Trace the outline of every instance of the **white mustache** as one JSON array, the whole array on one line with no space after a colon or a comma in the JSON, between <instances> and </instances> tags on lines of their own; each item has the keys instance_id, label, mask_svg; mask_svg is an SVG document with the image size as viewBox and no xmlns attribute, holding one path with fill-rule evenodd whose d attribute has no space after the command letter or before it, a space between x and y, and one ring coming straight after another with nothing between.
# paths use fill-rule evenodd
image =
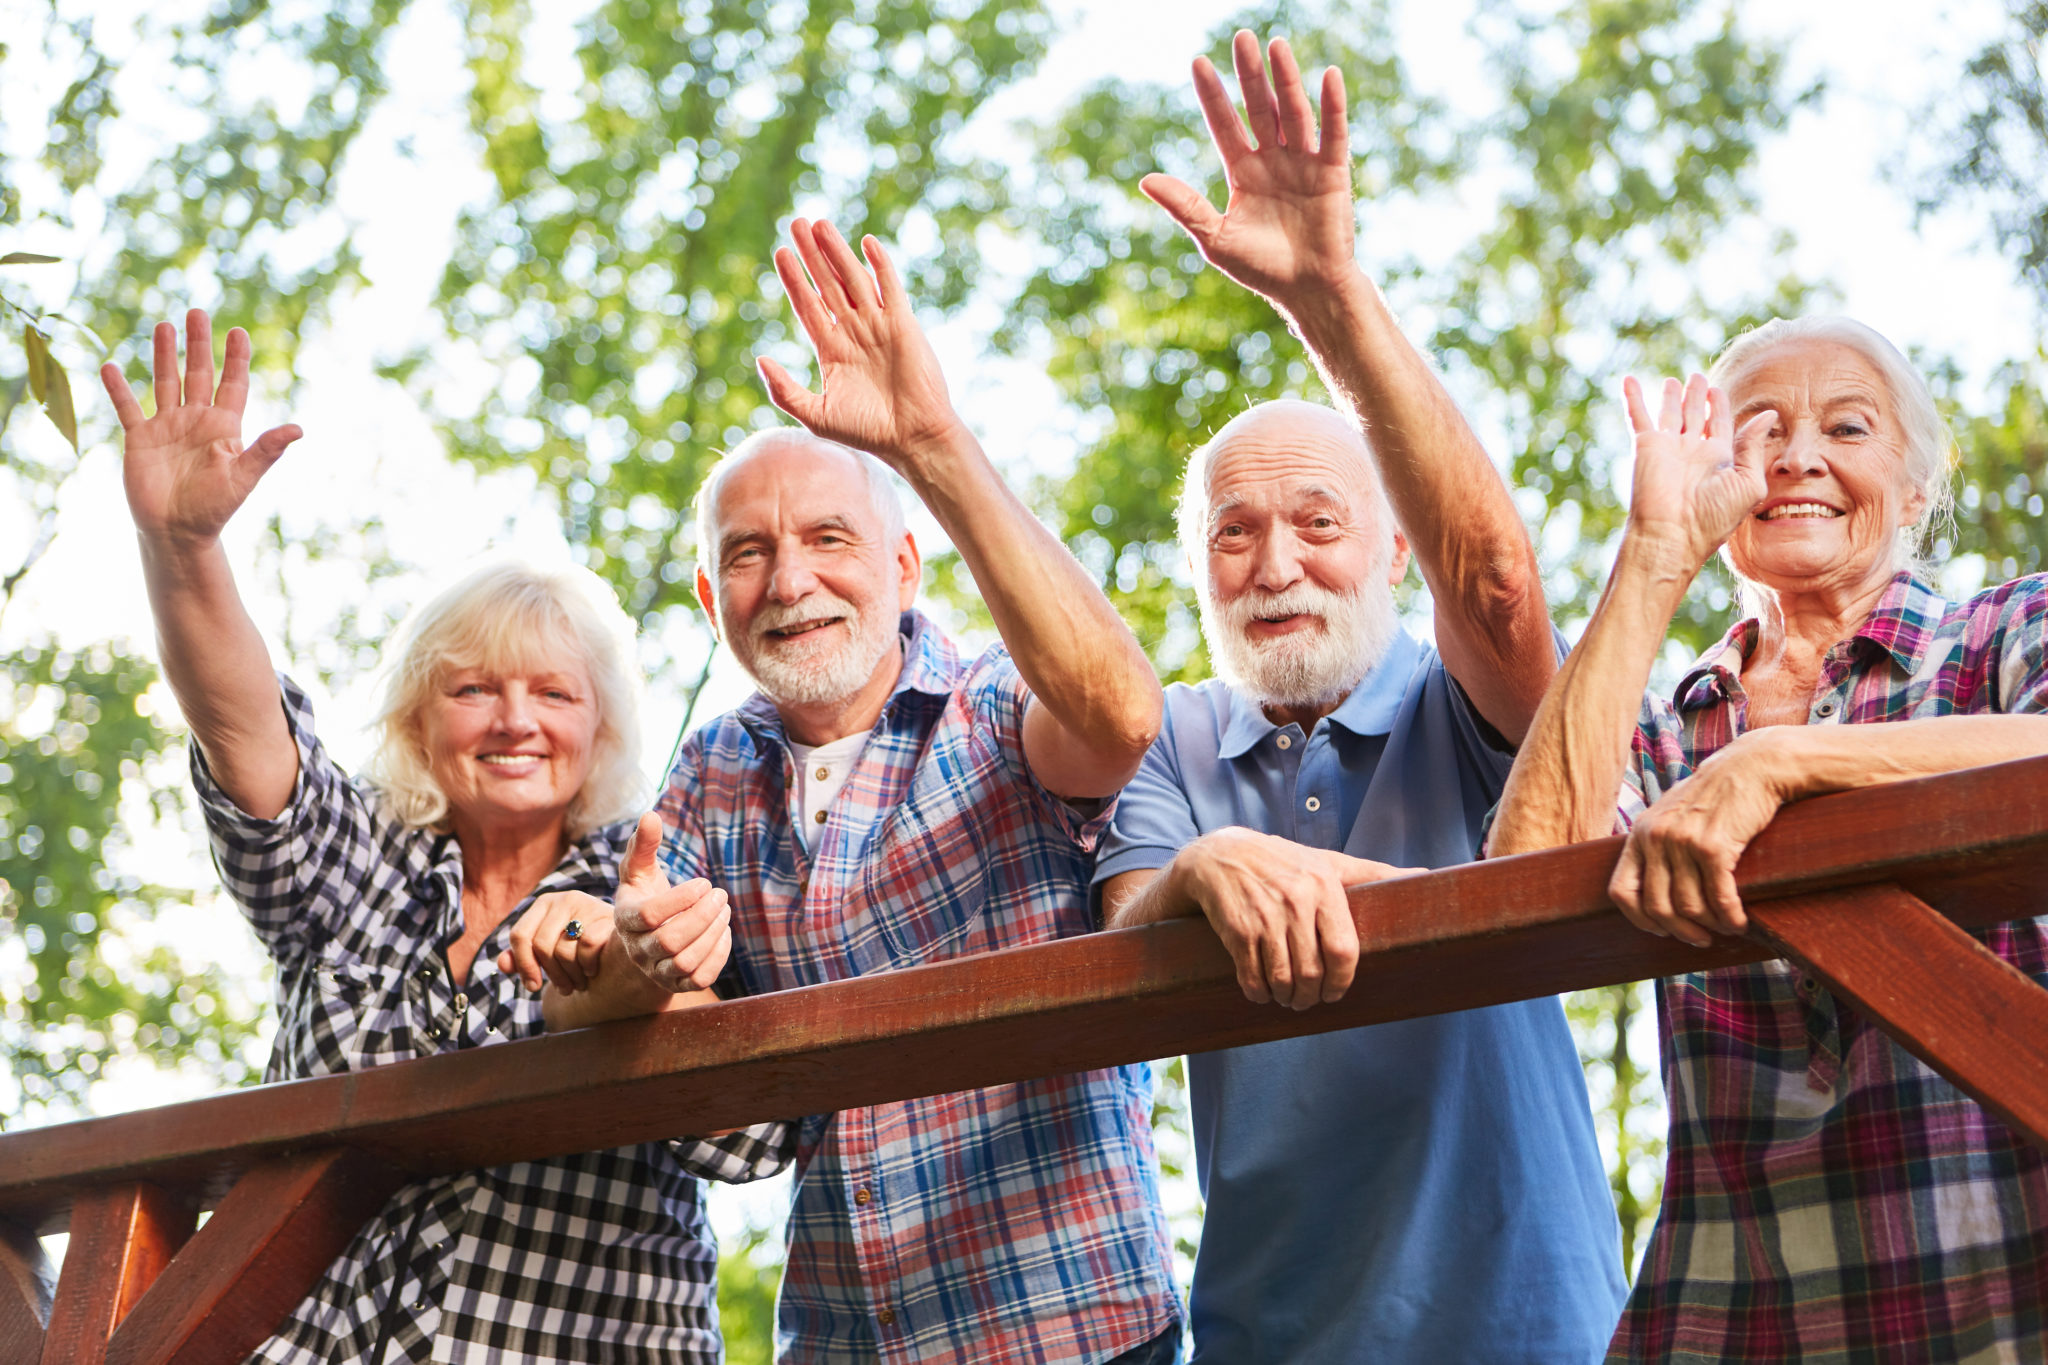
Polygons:
<instances>
[{"instance_id":1,"label":"white mustache","mask_svg":"<svg viewBox=\"0 0 2048 1365\"><path fill-rule=\"evenodd\" d=\"M775 631L807 622L819 622L836 617L842 620L856 619L859 614L852 604L831 594L815 594L799 603L782 606L770 603L763 606L751 625L756 639L764 639Z\"/></svg>"}]
</instances>

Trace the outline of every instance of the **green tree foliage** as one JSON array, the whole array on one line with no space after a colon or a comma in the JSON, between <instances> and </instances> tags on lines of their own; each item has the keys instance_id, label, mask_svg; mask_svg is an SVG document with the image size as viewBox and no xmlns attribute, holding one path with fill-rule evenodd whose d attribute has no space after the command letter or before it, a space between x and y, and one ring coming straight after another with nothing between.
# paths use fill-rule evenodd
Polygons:
<instances>
[{"instance_id":1,"label":"green tree foliage","mask_svg":"<svg viewBox=\"0 0 2048 1365\"><path fill-rule=\"evenodd\" d=\"M1923 212L1941 206L1958 193L1988 208L1996 237L2040 305L2048 308L2048 59L2048 0L2004 0L2007 22L2002 33L1968 61L1959 90L1960 114L1952 120L1937 118L1945 162L1921 197Z\"/></svg>"},{"instance_id":2,"label":"green tree foliage","mask_svg":"<svg viewBox=\"0 0 2048 1365\"><path fill-rule=\"evenodd\" d=\"M1306 66L1337 65L1347 77L1365 253L1372 257L1384 222L1436 206L1453 180L1497 183L1497 202L1466 245L1437 262L1404 255L1369 263L1407 315L1435 320L1423 337L1484 429L1500 433L1511 482L1525 491L1561 618L1584 613L1622 511L1611 478L1619 441L1612 392L1625 371L1684 372L1757 317L1799 308L1807 292L1795 282L1757 278L1750 303L1733 306L1698 289L1692 265L1752 203L1745 175L1760 138L1779 128L1800 96L1782 90L1780 54L1681 0L1574 0L1536 12L1489 6L1478 29L1504 93L1501 108L1463 116L1417 92L1397 58L1389 9L1373 0L1336 0L1257 17L1264 28L1294 34ZM1000 340L1014 350L1048 349L1051 375L1106 430L1083 454L1058 506L1063 531L1112 592L1168 677L1204 673L1169 507L1187 451L1249 401L1321 392L1299 344L1266 305L1203 267L1191 244L1136 191L1143 172L1168 169L1221 196L1220 170L1187 90L1115 83L1093 89L1055 119L1042 138L1044 177L1014 216L1046 245L1048 263L1024 287ZM1702 639L1728 596L1709 583L1679 630L1688 645ZM1215 34L1211 56L1227 68L1228 25Z\"/></svg>"},{"instance_id":3,"label":"green tree foliage","mask_svg":"<svg viewBox=\"0 0 2048 1365\"><path fill-rule=\"evenodd\" d=\"M924 298L943 307L963 299L973 280L974 228L996 208L998 178L966 160L951 136L994 91L1030 70L1044 48L1049 23L1037 0L815 0L805 6L734 0L605 0L583 26L577 55L583 81L559 111L520 81L523 5L478 2L469 9L469 60L477 92L471 112L495 186L490 201L465 214L439 299L449 330L507 377L480 411L446 412L454 453L487 468L526 465L559 495L568 535L639 617L691 603L683 513L709 458L769 419L752 360L765 347L800 358L769 261L784 223L798 209L829 213L843 230L915 243L915 276Z\"/></svg>"},{"instance_id":4,"label":"green tree foliage","mask_svg":"<svg viewBox=\"0 0 2048 1365\"><path fill-rule=\"evenodd\" d=\"M151 714L144 695L157 677L153 666L107 645L72 653L44 645L12 650L0 664L0 924L21 938L29 970L0 961L9 988L0 999L0 1059L22 1091L23 1114L84 1109L86 1089L112 1057L139 1054L171 1065L193 1056L231 1085L255 1078L242 1059L242 1045L253 1029L247 993L216 969L184 962L166 949L141 946L127 933L187 893L144 884L118 870L124 800L176 805L183 773L159 771L176 738Z\"/></svg>"}]
</instances>

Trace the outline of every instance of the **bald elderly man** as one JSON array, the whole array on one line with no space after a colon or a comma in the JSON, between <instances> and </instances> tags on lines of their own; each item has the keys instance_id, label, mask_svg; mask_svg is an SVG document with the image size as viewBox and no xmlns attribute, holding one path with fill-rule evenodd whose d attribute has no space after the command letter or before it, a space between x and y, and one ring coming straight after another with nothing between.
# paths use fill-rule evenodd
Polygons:
<instances>
[{"instance_id":1,"label":"bald elderly man","mask_svg":"<svg viewBox=\"0 0 2048 1365\"><path fill-rule=\"evenodd\" d=\"M677 884L646 894L622 884L615 922L634 966L673 991L696 962L675 956L718 916L729 916L732 958L721 994L784 990L1091 932L1090 869L1116 796L1157 735L1161 690L1138 643L1072 556L1012 495L950 405L939 369L886 255L868 238L865 265L829 225L796 220L775 264L820 362L823 396L808 392L770 360L760 365L772 399L806 428L753 435L719 461L699 493L698 598L758 692L686 738L657 807L667 831L661 860ZM797 1181L778 1307L777 1360L959 1365L1014 1361L1165 1365L1178 1357L1181 1313L1157 1191L1150 1070L1141 1064L812 1116L797 1126ZM970 568L1004 643L967 659L914 604L922 567L888 475L892 468L919 494Z\"/></svg>"},{"instance_id":2,"label":"bald elderly man","mask_svg":"<svg viewBox=\"0 0 2048 1365\"><path fill-rule=\"evenodd\" d=\"M1356 266L1341 78L1325 73L1321 139L1293 56L1276 40L1270 76L1255 38L1240 32L1233 52L1251 129L1247 136L1213 66L1197 62L1196 87L1229 172L1230 208L1221 215L1183 183L1151 175L1143 188L1189 230L1211 264L1270 299L1309 345L1342 412L1301 402L1265 403L1231 421L1190 459L1179 515L1216 680L1168 689L1162 734L1122 797L1095 873L1110 928L1201 913L1231 951L1247 996L1300 1010L1343 996L1359 963L1345 885L1468 861L1557 660L1532 552L1504 485L1423 358L1402 338L1375 287ZM1617 1226L1562 1005L1552 998L1210 1053L1188 1059L1196 1149L1206 1213L1189 1308L1197 1365L1591 1362L1601 1357L1624 1298ZM1413 553L1434 600L1435 649L1402 632L1392 597Z\"/></svg>"}]
</instances>

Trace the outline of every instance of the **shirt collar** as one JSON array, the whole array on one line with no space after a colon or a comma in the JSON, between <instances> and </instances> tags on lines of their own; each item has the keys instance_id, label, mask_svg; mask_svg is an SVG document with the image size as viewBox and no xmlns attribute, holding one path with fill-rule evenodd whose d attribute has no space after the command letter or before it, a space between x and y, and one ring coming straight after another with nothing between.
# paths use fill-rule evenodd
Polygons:
<instances>
[{"instance_id":1,"label":"shirt collar","mask_svg":"<svg viewBox=\"0 0 2048 1365\"><path fill-rule=\"evenodd\" d=\"M883 711L884 719L895 711L906 692L945 698L951 694L958 669L957 653L949 638L923 613L914 606L899 616L899 636L903 639L904 663ZM757 690L735 712L744 726L757 735L771 736L779 743L786 744L782 720L771 699Z\"/></svg>"},{"instance_id":2,"label":"shirt collar","mask_svg":"<svg viewBox=\"0 0 2048 1365\"><path fill-rule=\"evenodd\" d=\"M1875 608L1858 629L1854 638L1868 640L1889 653L1909 677L1917 674L1919 662L1933 641L1933 626L1945 617L1949 603L1907 571L1896 574Z\"/></svg>"},{"instance_id":3,"label":"shirt collar","mask_svg":"<svg viewBox=\"0 0 2048 1365\"><path fill-rule=\"evenodd\" d=\"M1355 735L1387 734L1392 731L1422 646L1398 626L1382 657L1327 719ZM1244 755L1278 728L1267 718L1261 707L1233 690L1231 716L1219 746L1219 756L1227 761Z\"/></svg>"},{"instance_id":4,"label":"shirt collar","mask_svg":"<svg viewBox=\"0 0 2048 1365\"><path fill-rule=\"evenodd\" d=\"M1917 673L1918 662L1932 641L1931 624L1942 620L1948 603L1909 572L1895 574L1881 598L1853 635L1851 640L1867 640L1888 652L1909 675ZM1699 657L1681 679L1673 697L1680 711L1701 709L1737 693L1742 666L1754 649L1760 630L1760 620L1751 616L1734 624L1719 642Z\"/></svg>"}]
</instances>

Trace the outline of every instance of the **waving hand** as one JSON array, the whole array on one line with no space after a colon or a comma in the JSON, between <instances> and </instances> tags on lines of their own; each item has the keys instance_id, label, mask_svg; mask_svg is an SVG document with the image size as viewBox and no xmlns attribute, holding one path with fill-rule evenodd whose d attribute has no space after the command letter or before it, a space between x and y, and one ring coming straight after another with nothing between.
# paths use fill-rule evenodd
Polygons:
<instances>
[{"instance_id":1,"label":"waving hand","mask_svg":"<svg viewBox=\"0 0 2048 1365\"><path fill-rule=\"evenodd\" d=\"M1206 260L1243 285L1282 305L1302 291L1328 285L1353 266L1355 227L1343 81L1335 68L1325 71L1320 90L1321 133L1299 69L1284 38L1270 43L1271 75L1254 34L1241 29L1233 40L1234 67L1244 99L1248 133L1213 64L1198 57L1192 72L1205 119L1224 164L1229 192L1227 208L1220 214L1196 189L1173 177L1157 173L1144 177L1139 187L1190 233Z\"/></svg>"},{"instance_id":2,"label":"waving hand","mask_svg":"<svg viewBox=\"0 0 2048 1365\"><path fill-rule=\"evenodd\" d=\"M1698 569L1767 494L1758 444L1777 417L1769 410L1755 414L1735 431L1726 394L1695 373L1683 387L1676 379L1665 379L1659 414L1652 419L1640 384L1631 376L1624 381L1624 395L1635 444L1634 483L1631 498L1630 529L1681 555L1687 572Z\"/></svg>"},{"instance_id":3,"label":"waving hand","mask_svg":"<svg viewBox=\"0 0 2048 1365\"><path fill-rule=\"evenodd\" d=\"M203 543L215 539L267 470L302 433L294 424L267 430L249 447L242 444L242 419L249 392L250 341L243 329L232 328L226 340L225 363L216 389L209 316L195 308L187 314L186 361L181 389L175 327L165 321L153 333L155 414L147 418L119 367L109 363L100 374L124 429L124 485L137 528L143 535Z\"/></svg>"},{"instance_id":4,"label":"waving hand","mask_svg":"<svg viewBox=\"0 0 2048 1365\"><path fill-rule=\"evenodd\" d=\"M806 390L772 359L757 362L773 402L814 434L872 454L900 470L906 458L945 443L959 427L936 356L916 320L891 260L872 236L863 239L864 265L832 225L798 218L790 225L795 252L784 246L775 253L776 269L819 362L822 395Z\"/></svg>"}]
</instances>

